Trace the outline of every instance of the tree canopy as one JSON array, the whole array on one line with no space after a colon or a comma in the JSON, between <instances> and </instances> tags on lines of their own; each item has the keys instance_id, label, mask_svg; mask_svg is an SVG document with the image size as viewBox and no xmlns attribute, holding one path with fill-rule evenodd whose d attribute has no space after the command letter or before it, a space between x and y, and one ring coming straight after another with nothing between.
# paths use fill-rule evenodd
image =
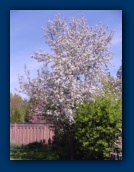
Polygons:
<instances>
[{"instance_id":1,"label":"tree canopy","mask_svg":"<svg viewBox=\"0 0 134 172\"><path fill-rule=\"evenodd\" d=\"M14 94L10 93L10 122L27 122L31 119L30 114L31 107L30 106L30 102L26 100L23 100L18 94Z\"/></svg>"},{"instance_id":2,"label":"tree canopy","mask_svg":"<svg viewBox=\"0 0 134 172\"><path fill-rule=\"evenodd\" d=\"M107 76L109 71L108 66L109 65L113 55L110 50L111 46L110 43L113 36L113 32L108 32L108 27L104 28L102 24L100 23L94 27L88 26L84 17L81 18L75 17L70 20L68 23L65 18L61 19L57 15L53 21L48 21L47 28L42 28L45 32L44 36L48 45L51 50L50 55L42 50L36 51L32 57L43 65L38 71L38 78L31 79L29 70L25 69L28 80L24 80L24 76L19 76L20 87L20 91L26 94L31 97L35 98L41 104L40 108L35 108L38 114L43 113L58 121L66 123L72 123L74 120L73 114L75 114L76 108L78 104L87 101L89 102L94 100L95 97L100 95L103 93L102 86L102 82L103 78Z\"/></svg>"},{"instance_id":3,"label":"tree canopy","mask_svg":"<svg viewBox=\"0 0 134 172\"><path fill-rule=\"evenodd\" d=\"M10 93L10 121L13 122L20 122L24 121L24 106L23 101L21 97L19 95L15 94L14 95Z\"/></svg>"}]
</instances>

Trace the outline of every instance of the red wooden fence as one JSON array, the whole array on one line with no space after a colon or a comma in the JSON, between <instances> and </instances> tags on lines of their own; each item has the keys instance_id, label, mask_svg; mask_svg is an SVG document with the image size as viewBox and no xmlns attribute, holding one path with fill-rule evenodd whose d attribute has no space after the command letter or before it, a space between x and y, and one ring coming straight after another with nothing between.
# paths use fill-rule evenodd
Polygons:
<instances>
[{"instance_id":1,"label":"red wooden fence","mask_svg":"<svg viewBox=\"0 0 134 172\"><path fill-rule=\"evenodd\" d=\"M47 144L48 143L52 141L53 139L54 133L52 125L45 124L31 123L32 124L28 123L17 123L13 124L10 124L10 144L27 144L35 142L42 142Z\"/></svg>"}]
</instances>

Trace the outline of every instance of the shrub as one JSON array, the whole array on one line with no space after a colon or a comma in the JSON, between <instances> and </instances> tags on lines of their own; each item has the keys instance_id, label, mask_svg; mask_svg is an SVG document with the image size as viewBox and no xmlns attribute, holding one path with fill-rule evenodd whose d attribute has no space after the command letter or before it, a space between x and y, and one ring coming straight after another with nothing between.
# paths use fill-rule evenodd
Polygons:
<instances>
[{"instance_id":1,"label":"shrub","mask_svg":"<svg viewBox=\"0 0 134 172\"><path fill-rule=\"evenodd\" d=\"M121 100L115 101L112 97L108 96L102 97L97 97L95 102L88 103L82 104L84 105L79 105L77 112L77 114L75 117L75 137L76 139L79 143L79 152L82 152L83 159L107 159L109 158L109 154L112 150L114 141L115 141L119 134L119 130L118 130L122 125L122 108Z\"/></svg>"}]
</instances>

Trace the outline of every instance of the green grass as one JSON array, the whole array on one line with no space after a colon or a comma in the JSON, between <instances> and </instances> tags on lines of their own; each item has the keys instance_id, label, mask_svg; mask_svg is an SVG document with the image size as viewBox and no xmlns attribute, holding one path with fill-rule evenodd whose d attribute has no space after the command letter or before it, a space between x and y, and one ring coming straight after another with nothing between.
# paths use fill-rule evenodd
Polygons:
<instances>
[{"instance_id":1,"label":"green grass","mask_svg":"<svg viewBox=\"0 0 134 172\"><path fill-rule=\"evenodd\" d=\"M36 143L38 142L27 145L10 145L10 160L58 160L58 156L56 154L53 150L51 145L44 145L40 143Z\"/></svg>"}]
</instances>

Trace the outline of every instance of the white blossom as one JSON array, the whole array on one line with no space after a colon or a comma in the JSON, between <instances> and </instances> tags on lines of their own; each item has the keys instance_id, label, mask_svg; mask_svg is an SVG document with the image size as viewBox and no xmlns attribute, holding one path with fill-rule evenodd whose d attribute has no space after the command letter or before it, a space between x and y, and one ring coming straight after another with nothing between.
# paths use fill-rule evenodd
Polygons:
<instances>
[{"instance_id":1,"label":"white blossom","mask_svg":"<svg viewBox=\"0 0 134 172\"><path fill-rule=\"evenodd\" d=\"M22 77L19 77L21 91L31 97L35 97L44 103L44 107L47 105L49 108L45 113L49 115L69 122L73 122L73 115L75 112L75 107L77 107L77 104L82 103L85 101L93 101L95 96L102 94L101 84L101 80L107 75L108 71L108 64L111 60L113 55L110 51L110 42L112 38L113 33L108 34L107 29L103 28L102 24L92 27L87 26L85 18L80 19L77 17L72 19L68 24L65 19L61 19L57 16L53 21L49 21L46 30L44 28L46 41L53 53L49 54L41 50L35 53L32 57L38 61L43 63L43 67L38 71L38 77L34 79L30 79L28 76L28 81L24 81ZM51 63L51 70L47 68ZM42 109L42 113L45 111Z\"/></svg>"}]
</instances>

